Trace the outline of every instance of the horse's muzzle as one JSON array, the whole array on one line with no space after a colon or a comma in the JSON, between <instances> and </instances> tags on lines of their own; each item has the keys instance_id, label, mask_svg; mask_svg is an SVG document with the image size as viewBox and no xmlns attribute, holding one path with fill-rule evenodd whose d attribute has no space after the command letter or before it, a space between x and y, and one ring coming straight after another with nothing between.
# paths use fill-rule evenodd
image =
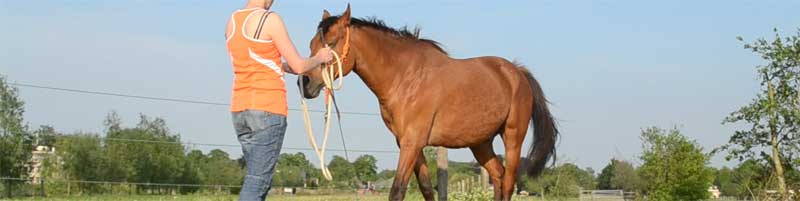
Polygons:
<instances>
[{"instance_id":1,"label":"horse's muzzle","mask_svg":"<svg viewBox=\"0 0 800 201\"><path fill-rule=\"evenodd\" d=\"M304 98L311 99L318 97L323 86L323 83L321 82L304 75L300 75L297 82L299 88Z\"/></svg>"}]
</instances>

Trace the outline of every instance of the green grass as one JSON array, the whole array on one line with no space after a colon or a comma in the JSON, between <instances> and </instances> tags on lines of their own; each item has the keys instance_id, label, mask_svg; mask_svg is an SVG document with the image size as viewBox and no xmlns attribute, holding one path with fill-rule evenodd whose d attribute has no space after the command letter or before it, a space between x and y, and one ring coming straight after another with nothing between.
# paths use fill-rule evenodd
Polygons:
<instances>
[{"instance_id":1,"label":"green grass","mask_svg":"<svg viewBox=\"0 0 800 201\"><path fill-rule=\"evenodd\" d=\"M37 197L17 198L12 200L36 200L69 201L77 200L84 201L192 201L196 200L219 201L223 201L236 200L237 197L232 195L228 196L221 196L193 195L180 195L176 196L160 195L92 195L90 196L74 196L52 197L45 197L47 198Z\"/></svg>"},{"instance_id":2,"label":"green grass","mask_svg":"<svg viewBox=\"0 0 800 201\"><path fill-rule=\"evenodd\" d=\"M91 196L52 197L42 198L34 198L30 197L26 198L17 198L11 200L22 200L20 201L35 200L62 201L71 201L75 200L86 201L233 201L239 198L235 195L178 195L176 196L164 195L93 195ZM270 195L267 200L274 201L342 201L349 201L354 200L369 201L386 200L387 196L366 196L344 195L315 195L317 196L305 195L290 196L284 195ZM410 197L406 200L419 200Z\"/></svg>"},{"instance_id":3,"label":"green grass","mask_svg":"<svg viewBox=\"0 0 800 201\"><path fill-rule=\"evenodd\" d=\"M144 201L233 201L239 198L235 195L178 195L176 196L164 195L93 195L91 196L52 197L43 198L39 197L35 198L30 197L26 198L16 198L11 200L29 201L27 200L69 201ZM345 195L297 195L293 196L287 195L270 195L267 200L274 201L383 201L388 199L387 195L367 196ZM424 200L420 195L411 193L407 195L405 200L413 201ZM540 199L528 197L515 196L513 200L518 201L539 201ZM556 200L577 201L577 199L552 199Z\"/></svg>"}]
</instances>

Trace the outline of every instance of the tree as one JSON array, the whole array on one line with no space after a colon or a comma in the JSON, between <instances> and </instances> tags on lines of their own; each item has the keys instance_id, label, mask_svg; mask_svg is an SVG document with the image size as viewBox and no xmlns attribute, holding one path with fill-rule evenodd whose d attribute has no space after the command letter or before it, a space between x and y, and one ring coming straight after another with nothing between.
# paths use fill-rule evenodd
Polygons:
<instances>
[{"instance_id":1,"label":"tree","mask_svg":"<svg viewBox=\"0 0 800 201\"><path fill-rule=\"evenodd\" d=\"M96 135L90 134L77 133L75 134L62 136L57 139L55 144L59 161L49 161L59 165L57 173L51 176L58 176L50 179L84 180L82 181L108 181L114 179L108 178L115 176L116 171L106 166L109 161L105 156L100 138ZM78 183L77 185L80 191L92 191L96 189L97 184L85 183ZM56 170L51 169L50 172L56 172Z\"/></svg>"},{"instance_id":2,"label":"tree","mask_svg":"<svg viewBox=\"0 0 800 201\"><path fill-rule=\"evenodd\" d=\"M244 175L244 171L239 165L237 160L231 159L228 153L218 149L213 149L206 156L199 150L192 150L187 153L185 157L185 161L179 182L186 184L223 185L241 185ZM182 192L193 192L198 190L200 188L192 187L187 188L181 188ZM232 193L236 193L239 189L232 188L228 190Z\"/></svg>"},{"instance_id":3,"label":"tree","mask_svg":"<svg viewBox=\"0 0 800 201\"><path fill-rule=\"evenodd\" d=\"M10 177L14 178L23 177L28 174L25 170L25 164L30 159L32 148L32 137L27 129L27 125L23 122L24 102L18 98L18 93L16 88L12 87L7 84L4 76L0 75L0 177ZM8 197L12 196L12 192L13 186L17 184L11 180L4 182Z\"/></svg>"},{"instance_id":4,"label":"tree","mask_svg":"<svg viewBox=\"0 0 800 201\"><path fill-rule=\"evenodd\" d=\"M108 166L114 170L119 172L111 175L119 175L111 179L143 183L174 183L181 179L182 170L185 169L184 148L180 141L180 135L170 133L164 120L160 118L151 119L144 115L140 115L140 121L136 127L132 128L123 128L116 123L106 123L107 131L105 142L105 150L108 158L113 160L109 161ZM106 122L118 121L113 112L109 116ZM161 188L151 186L141 187L137 188Z\"/></svg>"},{"instance_id":5,"label":"tree","mask_svg":"<svg viewBox=\"0 0 800 201\"><path fill-rule=\"evenodd\" d=\"M605 167L603 169L597 179L598 183L598 188L603 190L618 189L622 189L625 191L637 191L640 183L640 179L635 169L631 163L623 160L612 159L610 163Z\"/></svg>"},{"instance_id":6,"label":"tree","mask_svg":"<svg viewBox=\"0 0 800 201\"><path fill-rule=\"evenodd\" d=\"M614 175L615 164L617 161L616 159L612 159L610 163L603 168L597 178L598 184L598 188L602 190L608 190L619 189L616 187L611 185L611 178L615 176Z\"/></svg>"},{"instance_id":7,"label":"tree","mask_svg":"<svg viewBox=\"0 0 800 201\"><path fill-rule=\"evenodd\" d=\"M62 135L55 133L54 129L48 126L40 128L37 132L41 144L43 136L52 136L57 151L55 157L49 157L45 159L43 175L47 177L48 193L57 194L69 192L64 180L100 181L142 183L168 183L218 185L240 185L244 176L244 171L238 160L231 159L228 153L218 149L212 150L206 155L200 150L186 150L181 143L179 134L170 132L164 120L159 118L149 118L143 115L136 127L122 127L120 118L112 111L104 121L106 134L104 138L96 134L88 134L78 133ZM168 187L157 185L132 185L136 190L145 189L152 193L169 193L173 192L188 193L199 191L200 186ZM87 183L71 184L80 192L93 193L102 193L115 190L107 185ZM281 164L287 163L298 167L313 168L301 153L294 155L286 154L300 159L281 160ZM229 188L230 193L239 192L238 188Z\"/></svg>"},{"instance_id":8,"label":"tree","mask_svg":"<svg viewBox=\"0 0 800 201\"><path fill-rule=\"evenodd\" d=\"M332 160L329 162L328 167L331 173L333 178L333 182L336 184L343 185L342 187L351 187L356 177L356 172L354 168L353 169L353 164L348 161L342 157L337 155L334 155Z\"/></svg>"},{"instance_id":9,"label":"tree","mask_svg":"<svg viewBox=\"0 0 800 201\"><path fill-rule=\"evenodd\" d=\"M388 180L393 179L396 175L396 170L382 170L381 172L376 175L377 180Z\"/></svg>"},{"instance_id":10,"label":"tree","mask_svg":"<svg viewBox=\"0 0 800 201\"><path fill-rule=\"evenodd\" d=\"M364 154L366 155L359 156L353 164L354 168L355 168L356 174L361 181L375 181L377 178L377 166L376 164L377 160L373 155Z\"/></svg>"},{"instance_id":11,"label":"tree","mask_svg":"<svg viewBox=\"0 0 800 201\"><path fill-rule=\"evenodd\" d=\"M205 184L214 185L237 185L242 183L245 174L244 170L240 168L235 160L231 159L227 153L218 149L214 149L209 152L206 159L206 163L204 166L204 170L202 174L204 175L203 180Z\"/></svg>"},{"instance_id":12,"label":"tree","mask_svg":"<svg viewBox=\"0 0 800 201\"><path fill-rule=\"evenodd\" d=\"M43 124L40 128L35 131L34 130L35 138L35 145L49 146L53 146L58 135L58 134L52 126L44 125Z\"/></svg>"},{"instance_id":13,"label":"tree","mask_svg":"<svg viewBox=\"0 0 800 201\"><path fill-rule=\"evenodd\" d=\"M540 177L531 180L530 177L522 177L526 190L530 192L538 192L538 193L553 197L578 197L580 189L595 189L597 182L593 175L593 171L590 169L580 169L577 165L570 163L566 163L553 168L547 168Z\"/></svg>"},{"instance_id":14,"label":"tree","mask_svg":"<svg viewBox=\"0 0 800 201\"><path fill-rule=\"evenodd\" d=\"M734 180L734 175L735 173L733 169L726 167L720 168L722 169L715 170L715 178L713 184L717 186L723 196L739 196L738 188L738 182Z\"/></svg>"},{"instance_id":15,"label":"tree","mask_svg":"<svg viewBox=\"0 0 800 201\"><path fill-rule=\"evenodd\" d=\"M277 186L302 186L314 178L319 178L320 174L318 169L314 168L302 152L298 152L294 154L284 153L279 156L275 174L273 178L273 184Z\"/></svg>"},{"instance_id":16,"label":"tree","mask_svg":"<svg viewBox=\"0 0 800 201\"><path fill-rule=\"evenodd\" d=\"M178 182L182 184L203 184L203 178L204 174L203 170L206 159L201 150L190 150L186 155ZM201 188L194 186L188 186L181 188L180 187L181 193L190 193L198 191ZM238 165L234 166L238 168Z\"/></svg>"},{"instance_id":17,"label":"tree","mask_svg":"<svg viewBox=\"0 0 800 201\"><path fill-rule=\"evenodd\" d=\"M759 189L763 189L771 183L775 183L771 178L771 171L767 161L761 160L747 160L739 164L739 166L731 170L730 177L731 183L725 182L725 176L720 176L720 189L723 193L743 199L747 199L748 198L758 200L759 197L763 197L763 191L759 191Z\"/></svg>"},{"instance_id":18,"label":"tree","mask_svg":"<svg viewBox=\"0 0 800 201\"><path fill-rule=\"evenodd\" d=\"M709 156L703 153L702 148L695 142L688 139L684 136L676 128L669 131L654 127L642 130L643 152L641 158L644 163L640 168L640 176L642 177L645 189L649 200L704 200L710 197L707 190L713 181L713 172L707 165L709 160Z\"/></svg>"},{"instance_id":19,"label":"tree","mask_svg":"<svg viewBox=\"0 0 800 201\"><path fill-rule=\"evenodd\" d=\"M778 180L777 186L783 200L789 200L784 174L784 169L791 164L786 161L794 161L793 155L800 149L797 145L800 141L800 84L800 28L797 35L782 38L775 28L775 39L771 41L759 39L752 43L743 46L760 55L768 63L757 67L758 76L761 82L761 91L751 103L730 114L722 123L738 123L743 122L750 125L749 129L736 131L727 144L720 148L729 152L727 159L736 158L740 161L748 159L770 160L774 173ZM741 37L737 37L739 41L744 41Z\"/></svg>"}]
</instances>

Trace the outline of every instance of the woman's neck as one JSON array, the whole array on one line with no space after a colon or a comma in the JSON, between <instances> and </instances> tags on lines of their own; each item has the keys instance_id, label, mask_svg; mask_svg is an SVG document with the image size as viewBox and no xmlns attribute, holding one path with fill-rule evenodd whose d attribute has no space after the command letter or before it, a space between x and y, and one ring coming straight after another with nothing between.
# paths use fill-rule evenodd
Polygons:
<instances>
[{"instance_id":1,"label":"woman's neck","mask_svg":"<svg viewBox=\"0 0 800 201\"><path fill-rule=\"evenodd\" d=\"M265 2L255 2L251 1L247 3L243 9L253 9L257 8L262 9L268 9Z\"/></svg>"}]
</instances>

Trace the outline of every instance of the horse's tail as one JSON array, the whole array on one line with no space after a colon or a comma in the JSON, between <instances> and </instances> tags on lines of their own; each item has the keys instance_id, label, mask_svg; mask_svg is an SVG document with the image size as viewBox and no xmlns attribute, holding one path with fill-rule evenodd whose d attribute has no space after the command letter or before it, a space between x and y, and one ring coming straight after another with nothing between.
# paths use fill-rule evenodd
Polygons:
<instances>
[{"instance_id":1,"label":"horse's tail","mask_svg":"<svg viewBox=\"0 0 800 201\"><path fill-rule=\"evenodd\" d=\"M517 65L521 73L526 77L530 84L532 90L533 100L532 120L534 129L533 136L533 140L529 148L529 151L526 158L527 160L527 172L529 176L536 177L540 175L552 155L555 161L555 144L559 133L554 119L548 108L548 102L540 85L530 72L523 65Z\"/></svg>"}]
</instances>

